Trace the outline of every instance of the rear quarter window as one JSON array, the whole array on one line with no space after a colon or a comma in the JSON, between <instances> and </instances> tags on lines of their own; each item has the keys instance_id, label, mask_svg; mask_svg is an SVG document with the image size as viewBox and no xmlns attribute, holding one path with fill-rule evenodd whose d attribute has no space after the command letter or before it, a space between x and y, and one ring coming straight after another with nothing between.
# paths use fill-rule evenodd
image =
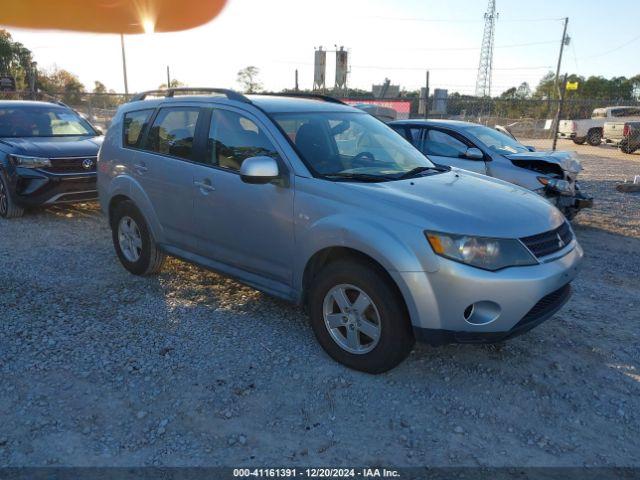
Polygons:
<instances>
[{"instance_id":1,"label":"rear quarter window","mask_svg":"<svg viewBox=\"0 0 640 480\"><path fill-rule=\"evenodd\" d=\"M154 110L151 109L129 112L124 115L123 126L123 144L127 147L137 148L141 147L141 141L143 132Z\"/></svg>"}]
</instances>

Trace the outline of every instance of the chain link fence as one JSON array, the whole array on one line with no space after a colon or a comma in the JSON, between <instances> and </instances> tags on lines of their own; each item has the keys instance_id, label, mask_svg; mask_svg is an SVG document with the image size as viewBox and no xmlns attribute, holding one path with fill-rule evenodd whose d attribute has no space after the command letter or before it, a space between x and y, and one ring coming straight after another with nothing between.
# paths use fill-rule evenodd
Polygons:
<instances>
[{"instance_id":1,"label":"chain link fence","mask_svg":"<svg viewBox=\"0 0 640 480\"><path fill-rule=\"evenodd\" d=\"M559 101L554 99L488 98L469 97L452 94L445 100L429 98L430 111L427 118L438 119L451 119L478 123L492 127L498 125L505 126L517 139L533 139L540 140L550 148L553 134L552 121L555 117ZM33 100L61 102L82 114L96 126L106 131L118 107L132 96L119 93L88 93L72 91L67 91L54 94L23 92L0 92L0 100ZM640 107L640 102L616 99L567 99L563 105L561 118L577 120L590 118L593 109L611 106L633 106ZM352 95L356 92L342 91L339 96L347 99L350 104L373 103L388 105L398 110L398 118L423 118L424 114L419 114L419 98L415 96L403 96L393 99L383 99Z\"/></svg>"},{"instance_id":2,"label":"chain link fence","mask_svg":"<svg viewBox=\"0 0 640 480\"><path fill-rule=\"evenodd\" d=\"M0 100L32 100L63 103L86 117L91 123L104 131L108 128L112 118L120 105L124 103L131 97L124 94L114 93L95 93L63 92L52 94L41 92L34 93L30 92L0 92Z\"/></svg>"}]
</instances>

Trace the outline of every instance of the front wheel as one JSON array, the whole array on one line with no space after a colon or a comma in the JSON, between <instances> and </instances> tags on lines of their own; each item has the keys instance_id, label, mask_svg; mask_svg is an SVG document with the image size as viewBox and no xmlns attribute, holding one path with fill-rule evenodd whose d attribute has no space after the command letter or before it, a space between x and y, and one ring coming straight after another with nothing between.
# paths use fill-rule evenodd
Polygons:
<instances>
[{"instance_id":1,"label":"front wheel","mask_svg":"<svg viewBox=\"0 0 640 480\"><path fill-rule=\"evenodd\" d=\"M589 145L594 146L598 146L601 144L602 140L602 131L599 129L593 129L588 132L587 141Z\"/></svg>"},{"instance_id":2,"label":"front wheel","mask_svg":"<svg viewBox=\"0 0 640 480\"><path fill-rule=\"evenodd\" d=\"M577 137L573 139L573 142L578 145L582 145L586 142L587 138L585 137Z\"/></svg>"},{"instance_id":3,"label":"front wheel","mask_svg":"<svg viewBox=\"0 0 640 480\"><path fill-rule=\"evenodd\" d=\"M572 221L576 216L577 215L579 210L574 207L567 207L562 210L563 214L568 221Z\"/></svg>"},{"instance_id":4,"label":"front wheel","mask_svg":"<svg viewBox=\"0 0 640 480\"><path fill-rule=\"evenodd\" d=\"M123 266L132 273L138 275L150 275L158 273L162 268L166 255L159 249L154 240L143 216L131 201L124 201L116 206L111 220L112 238L116 253Z\"/></svg>"},{"instance_id":5,"label":"front wheel","mask_svg":"<svg viewBox=\"0 0 640 480\"><path fill-rule=\"evenodd\" d=\"M634 148L629 145L630 144L624 143L620 146L620 149L623 153L628 154L632 154L639 148Z\"/></svg>"},{"instance_id":6,"label":"front wheel","mask_svg":"<svg viewBox=\"0 0 640 480\"><path fill-rule=\"evenodd\" d=\"M0 217L9 219L14 218L20 217L24 214L24 209L16 204L11 197L9 191L8 184L2 173L0 171Z\"/></svg>"},{"instance_id":7,"label":"front wheel","mask_svg":"<svg viewBox=\"0 0 640 480\"><path fill-rule=\"evenodd\" d=\"M338 261L328 265L314 278L309 297L309 309L313 331L324 350L335 360L351 368L370 373L380 373L390 370L403 361L410 352L415 342L407 312L403 300L395 287L387 277L376 268L363 262L355 261Z\"/></svg>"}]
</instances>

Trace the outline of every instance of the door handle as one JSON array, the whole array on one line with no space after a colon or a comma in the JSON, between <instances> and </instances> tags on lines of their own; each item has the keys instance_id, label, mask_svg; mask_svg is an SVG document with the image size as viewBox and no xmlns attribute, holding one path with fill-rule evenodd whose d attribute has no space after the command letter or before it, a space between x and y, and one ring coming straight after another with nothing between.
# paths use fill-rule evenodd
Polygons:
<instances>
[{"instance_id":1,"label":"door handle","mask_svg":"<svg viewBox=\"0 0 640 480\"><path fill-rule=\"evenodd\" d=\"M145 164L136 164L135 163L134 168L137 172L137 173L142 174L148 171L148 169Z\"/></svg>"},{"instance_id":2,"label":"door handle","mask_svg":"<svg viewBox=\"0 0 640 480\"><path fill-rule=\"evenodd\" d=\"M201 181L196 181L192 182L204 193L205 192L215 191L215 188L208 179L207 180Z\"/></svg>"}]
</instances>

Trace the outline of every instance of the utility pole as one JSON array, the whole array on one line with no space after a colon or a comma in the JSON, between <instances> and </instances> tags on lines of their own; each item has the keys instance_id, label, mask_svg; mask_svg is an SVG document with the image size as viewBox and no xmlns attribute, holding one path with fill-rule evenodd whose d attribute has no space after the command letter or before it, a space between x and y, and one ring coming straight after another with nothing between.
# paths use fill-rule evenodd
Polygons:
<instances>
[{"instance_id":1,"label":"utility pole","mask_svg":"<svg viewBox=\"0 0 640 480\"><path fill-rule=\"evenodd\" d=\"M169 66L166 67L167 79L167 89L171 88L170 70Z\"/></svg>"},{"instance_id":2,"label":"utility pole","mask_svg":"<svg viewBox=\"0 0 640 480\"><path fill-rule=\"evenodd\" d=\"M125 94L127 97L129 93L128 88L127 72L126 63L125 49L124 40L124 36L121 32L120 36L121 42L122 58L123 70L124 82Z\"/></svg>"},{"instance_id":3,"label":"utility pole","mask_svg":"<svg viewBox=\"0 0 640 480\"><path fill-rule=\"evenodd\" d=\"M564 97L564 94L560 87L560 81L559 77L560 73L564 47L568 42L568 38L566 34L569 18L565 16L564 20L563 31L560 48L556 72L555 79L555 85L558 96L558 105L555 118L553 124L552 133L553 131L552 150L555 151L562 105L562 101ZM565 83L566 81L566 74L565 76Z\"/></svg>"},{"instance_id":4,"label":"utility pole","mask_svg":"<svg viewBox=\"0 0 640 480\"><path fill-rule=\"evenodd\" d=\"M299 90L298 73L298 69L295 69L295 92L298 92Z\"/></svg>"},{"instance_id":5,"label":"utility pole","mask_svg":"<svg viewBox=\"0 0 640 480\"><path fill-rule=\"evenodd\" d=\"M560 81L559 77L561 68L561 64L563 55L564 46L568 43L566 34L569 18L565 16L564 20L564 24L563 31L560 48L557 66L555 80L555 85L559 98L561 94L560 87Z\"/></svg>"},{"instance_id":6,"label":"utility pole","mask_svg":"<svg viewBox=\"0 0 640 480\"><path fill-rule=\"evenodd\" d=\"M555 124L553 132L553 136L552 151L556 151L558 129L559 127L559 123L562 113L566 93L567 75L565 72L562 84L562 87L560 93L560 97L558 107L554 124Z\"/></svg>"}]
</instances>

